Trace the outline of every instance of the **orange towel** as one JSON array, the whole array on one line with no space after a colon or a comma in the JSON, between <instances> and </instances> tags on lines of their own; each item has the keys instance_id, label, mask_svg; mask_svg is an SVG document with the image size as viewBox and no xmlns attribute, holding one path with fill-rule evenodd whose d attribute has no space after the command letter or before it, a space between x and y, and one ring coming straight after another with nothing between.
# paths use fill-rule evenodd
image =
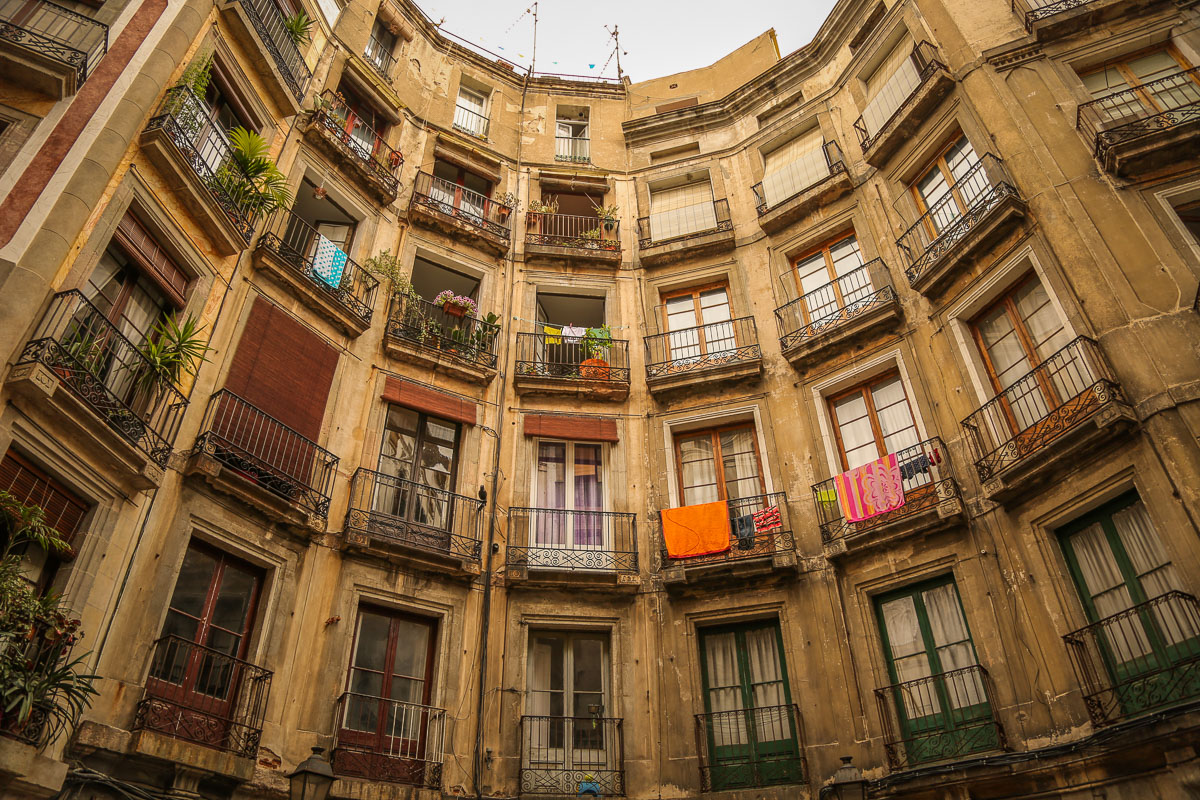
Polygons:
<instances>
[{"instance_id":1,"label":"orange towel","mask_svg":"<svg viewBox=\"0 0 1200 800\"><path fill-rule=\"evenodd\" d=\"M712 554L727 551L731 546L731 537L727 503L721 501L711 503L660 510L665 545L670 558L685 558Z\"/></svg>"}]
</instances>

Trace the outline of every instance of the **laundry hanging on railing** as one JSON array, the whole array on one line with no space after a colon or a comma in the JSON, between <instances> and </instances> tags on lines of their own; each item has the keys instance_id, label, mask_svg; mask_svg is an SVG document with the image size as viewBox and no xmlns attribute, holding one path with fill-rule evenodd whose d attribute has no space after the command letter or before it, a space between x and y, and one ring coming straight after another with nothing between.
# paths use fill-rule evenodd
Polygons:
<instances>
[{"instance_id":1,"label":"laundry hanging on railing","mask_svg":"<svg viewBox=\"0 0 1200 800\"><path fill-rule=\"evenodd\" d=\"M571 325L562 327L562 334L564 339L567 344L577 344L583 339L587 332L586 328Z\"/></svg>"},{"instance_id":2,"label":"laundry hanging on railing","mask_svg":"<svg viewBox=\"0 0 1200 800\"><path fill-rule=\"evenodd\" d=\"M859 522L898 509L904 505L905 499L900 470L896 455L892 453L884 457L842 473L835 478L835 486L843 514L848 522Z\"/></svg>"},{"instance_id":3,"label":"laundry hanging on railing","mask_svg":"<svg viewBox=\"0 0 1200 800\"><path fill-rule=\"evenodd\" d=\"M330 240L323 235L317 234L317 245L313 260L313 271L317 276L331 287L336 288L340 287L348 256Z\"/></svg>"},{"instance_id":4,"label":"laundry hanging on railing","mask_svg":"<svg viewBox=\"0 0 1200 800\"><path fill-rule=\"evenodd\" d=\"M669 558L683 558L707 555L728 551L731 546L731 522L728 515L728 504L724 501L661 510L660 515L665 545Z\"/></svg>"}]
</instances>

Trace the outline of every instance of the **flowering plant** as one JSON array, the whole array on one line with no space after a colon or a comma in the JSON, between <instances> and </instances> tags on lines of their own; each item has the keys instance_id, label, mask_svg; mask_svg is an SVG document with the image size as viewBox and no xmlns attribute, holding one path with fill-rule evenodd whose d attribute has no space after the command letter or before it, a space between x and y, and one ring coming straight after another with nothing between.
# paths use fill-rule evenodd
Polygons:
<instances>
[{"instance_id":1,"label":"flowering plant","mask_svg":"<svg viewBox=\"0 0 1200 800\"><path fill-rule=\"evenodd\" d=\"M464 309L471 316L476 316L478 309L476 302L469 297L465 296L457 295L451 290L447 289L439 293L434 300L434 305L441 306L448 304L454 305Z\"/></svg>"}]
</instances>

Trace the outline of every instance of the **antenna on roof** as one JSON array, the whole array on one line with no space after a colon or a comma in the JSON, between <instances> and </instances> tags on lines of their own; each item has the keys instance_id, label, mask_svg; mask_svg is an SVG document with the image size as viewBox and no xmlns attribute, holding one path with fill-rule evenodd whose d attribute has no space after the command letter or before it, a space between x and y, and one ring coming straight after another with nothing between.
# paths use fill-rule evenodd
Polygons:
<instances>
[{"instance_id":1,"label":"antenna on roof","mask_svg":"<svg viewBox=\"0 0 1200 800\"><path fill-rule=\"evenodd\" d=\"M532 3L533 29L533 41L531 55L531 61L529 69L529 76L535 75L536 63L537 34L538 18L538 2Z\"/></svg>"},{"instance_id":2,"label":"antenna on roof","mask_svg":"<svg viewBox=\"0 0 1200 800\"><path fill-rule=\"evenodd\" d=\"M614 42L614 50L608 59L611 60L615 55L618 74L618 80L623 80L623 74L620 61L620 57L622 53L619 42L619 26L614 25L611 30L605 25L605 30L609 32ZM607 61L601 71L601 75L607 66Z\"/></svg>"}]
</instances>

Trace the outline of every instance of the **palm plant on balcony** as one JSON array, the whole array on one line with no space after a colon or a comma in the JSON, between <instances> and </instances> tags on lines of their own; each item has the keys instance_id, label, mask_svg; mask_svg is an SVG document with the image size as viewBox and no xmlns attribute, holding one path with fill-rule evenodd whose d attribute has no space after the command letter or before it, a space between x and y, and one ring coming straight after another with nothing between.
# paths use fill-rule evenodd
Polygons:
<instances>
[{"instance_id":1,"label":"palm plant on balcony","mask_svg":"<svg viewBox=\"0 0 1200 800\"><path fill-rule=\"evenodd\" d=\"M307 16L304 11L300 11L295 14L284 19L283 25L288 36L298 48L310 41L312 29L316 21Z\"/></svg>"},{"instance_id":2,"label":"palm plant on balcony","mask_svg":"<svg viewBox=\"0 0 1200 800\"><path fill-rule=\"evenodd\" d=\"M179 385L186 376L194 376L202 363L208 361L206 354L210 349L202 335L204 329L194 317L190 315L181 325L176 315L170 315L160 320L152 333L139 348L142 359L136 378L138 387L152 402L164 388Z\"/></svg>"},{"instance_id":3,"label":"palm plant on balcony","mask_svg":"<svg viewBox=\"0 0 1200 800\"><path fill-rule=\"evenodd\" d=\"M239 126L229 132L231 156L218 170L215 180L219 187L229 194L238 207L263 214L291 204L292 194L287 185L287 179L270 157L268 144L262 136Z\"/></svg>"},{"instance_id":4,"label":"palm plant on balcony","mask_svg":"<svg viewBox=\"0 0 1200 800\"><path fill-rule=\"evenodd\" d=\"M599 326L588 328L583 339L583 346L588 358L582 361L580 365L580 373L582 378L600 380L606 380L611 376L607 356L612 346L612 335L610 325L603 324Z\"/></svg>"}]
</instances>

